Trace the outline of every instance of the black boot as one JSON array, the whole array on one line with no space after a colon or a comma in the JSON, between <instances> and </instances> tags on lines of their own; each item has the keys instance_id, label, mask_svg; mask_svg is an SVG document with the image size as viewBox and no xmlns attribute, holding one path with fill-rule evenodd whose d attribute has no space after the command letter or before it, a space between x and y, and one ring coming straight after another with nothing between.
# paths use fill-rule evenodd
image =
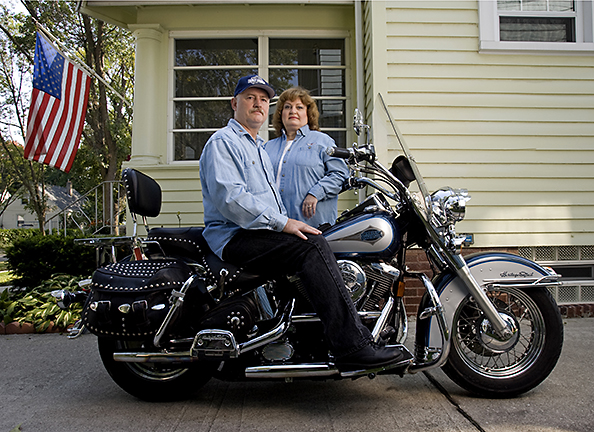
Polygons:
<instances>
[{"instance_id":1,"label":"black boot","mask_svg":"<svg viewBox=\"0 0 594 432\"><path fill-rule=\"evenodd\" d=\"M412 357L408 350L402 346L394 346L388 347L384 346L380 346L374 343L370 344L351 354L337 358L335 363L339 370L343 372L348 371L370 369L382 367L398 363L404 362L411 359Z\"/></svg>"}]
</instances>

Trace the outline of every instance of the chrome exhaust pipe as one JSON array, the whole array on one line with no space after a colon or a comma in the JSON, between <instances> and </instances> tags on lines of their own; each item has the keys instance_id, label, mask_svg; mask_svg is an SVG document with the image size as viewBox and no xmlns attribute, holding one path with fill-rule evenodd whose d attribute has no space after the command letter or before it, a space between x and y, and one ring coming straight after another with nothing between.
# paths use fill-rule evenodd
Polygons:
<instances>
[{"instance_id":1,"label":"chrome exhaust pipe","mask_svg":"<svg viewBox=\"0 0 594 432\"><path fill-rule=\"evenodd\" d=\"M309 364L281 365L274 365L250 367L246 368L245 375L248 378L265 378L269 379L280 378L296 378L319 377L328 377L340 374L337 368L331 363L313 363Z\"/></svg>"},{"instance_id":2,"label":"chrome exhaust pipe","mask_svg":"<svg viewBox=\"0 0 594 432\"><path fill-rule=\"evenodd\" d=\"M117 352L113 354L113 359L118 362L139 363L190 363L198 360L198 357L192 357L189 351L185 352L168 353L160 352Z\"/></svg>"},{"instance_id":3,"label":"chrome exhaust pipe","mask_svg":"<svg viewBox=\"0 0 594 432\"><path fill-rule=\"evenodd\" d=\"M201 360L197 356L193 356L189 350L184 352L117 352L113 354L113 359L118 362L141 363L189 363ZM291 317L295 304L294 299L287 307L278 325L268 332L258 337L239 345L237 355L260 347L278 339L286 333L291 323ZM214 354L211 359L216 362L217 358ZM218 359L223 361L223 358Z\"/></svg>"}]
</instances>

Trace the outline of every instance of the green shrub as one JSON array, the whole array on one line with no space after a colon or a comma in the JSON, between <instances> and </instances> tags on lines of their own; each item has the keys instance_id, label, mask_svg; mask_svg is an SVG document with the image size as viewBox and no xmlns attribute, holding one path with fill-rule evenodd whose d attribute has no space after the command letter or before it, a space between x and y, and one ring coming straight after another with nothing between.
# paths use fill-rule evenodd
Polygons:
<instances>
[{"instance_id":1,"label":"green shrub","mask_svg":"<svg viewBox=\"0 0 594 432\"><path fill-rule=\"evenodd\" d=\"M14 276L13 285L24 288L40 286L44 281L51 279L54 274L67 274L79 277L89 277L95 268L95 249L74 242L75 236L64 236L60 234L43 235L37 234L14 239L11 244L5 250L8 266Z\"/></svg>"},{"instance_id":2,"label":"green shrub","mask_svg":"<svg viewBox=\"0 0 594 432\"><path fill-rule=\"evenodd\" d=\"M23 238L31 237L39 234L39 229L0 229L0 250L5 250L12 245L15 240Z\"/></svg>"},{"instance_id":3,"label":"green shrub","mask_svg":"<svg viewBox=\"0 0 594 432\"><path fill-rule=\"evenodd\" d=\"M79 278L68 275L58 275L27 292L8 290L3 291L0 295L0 320L7 324L14 321L33 324L37 332L44 332L52 322L56 328L65 329L76 322L80 317L82 310L82 305L73 303L67 311L60 309L50 291L64 289L73 292L79 290L78 284Z\"/></svg>"}]
</instances>

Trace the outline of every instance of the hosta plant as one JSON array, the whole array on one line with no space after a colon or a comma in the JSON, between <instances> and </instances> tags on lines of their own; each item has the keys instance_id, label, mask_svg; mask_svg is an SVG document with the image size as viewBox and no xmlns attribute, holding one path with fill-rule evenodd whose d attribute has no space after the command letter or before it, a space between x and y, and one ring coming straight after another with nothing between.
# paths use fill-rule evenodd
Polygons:
<instances>
[{"instance_id":1,"label":"hosta plant","mask_svg":"<svg viewBox=\"0 0 594 432\"><path fill-rule=\"evenodd\" d=\"M80 317L82 306L78 304L74 304L67 310L60 309L50 291L62 289L74 292L79 290L78 282L81 278L68 275L56 275L29 291L15 291L8 289L0 293L0 319L6 324L15 321L21 323L32 323L36 332L44 332L53 324L54 328L65 329L76 322Z\"/></svg>"}]
</instances>

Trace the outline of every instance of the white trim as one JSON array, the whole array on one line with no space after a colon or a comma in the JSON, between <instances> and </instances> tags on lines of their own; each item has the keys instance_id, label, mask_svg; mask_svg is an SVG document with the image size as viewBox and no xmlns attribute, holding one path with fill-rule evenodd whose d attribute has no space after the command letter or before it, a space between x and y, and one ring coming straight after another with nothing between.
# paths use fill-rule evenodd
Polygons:
<instances>
[{"instance_id":1,"label":"white trim","mask_svg":"<svg viewBox=\"0 0 594 432\"><path fill-rule=\"evenodd\" d=\"M524 55L528 54L541 55L594 55L594 43L558 43L522 42L480 41L479 46L479 53L484 54L519 54Z\"/></svg>"},{"instance_id":2,"label":"white trim","mask_svg":"<svg viewBox=\"0 0 594 432\"><path fill-rule=\"evenodd\" d=\"M140 1L118 0L87 0L82 2L81 7L128 6L146 7L151 6L192 5L197 4L196 0L146 0ZM217 5L232 4L278 4L280 0L249 0L249 3L244 0L201 0L199 4L204 5L213 4ZM312 4L349 5L353 4L354 0L282 0L283 3L292 4Z\"/></svg>"},{"instance_id":3,"label":"white trim","mask_svg":"<svg viewBox=\"0 0 594 432\"><path fill-rule=\"evenodd\" d=\"M320 30L231 30L204 31L198 30L174 30L169 32L169 37L176 39L213 38L211 39L227 38L256 37L263 36L276 38L280 37L287 38L301 38L306 39L329 38L345 38L350 36L349 30L325 30Z\"/></svg>"},{"instance_id":4,"label":"white trim","mask_svg":"<svg viewBox=\"0 0 594 432\"><path fill-rule=\"evenodd\" d=\"M174 68L175 60L175 39L171 37L171 32L169 32L168 57L168 70L167 77L168 81L167 86L167 116L166 143L167 147L166 151L167 157L167 165L171 164L174 160L174 136L173 132L174 126L174 100L173 102L175 91L175 72ZM192 161L197 163L199 161Z\"/></svg>"},{"instance_id":5,"label":"white trim","mask_svg":"<svg viewBox=\"0 0 594 432\"><path fill-rule=\"evenodd\" d=\"M478 4L479 26L479 54L515 54L524 55L528 54L543 55L594 55L594 43L592 42L594 34L594 9L592 0L576 0L576 12L571 14L557 13L553 16L576 16L576 42L542 42L500 41L499 24L499 16L551 16L551 14L507 11L497 12L497 0L479 0Z\"/></svg>"}]
</instances>

